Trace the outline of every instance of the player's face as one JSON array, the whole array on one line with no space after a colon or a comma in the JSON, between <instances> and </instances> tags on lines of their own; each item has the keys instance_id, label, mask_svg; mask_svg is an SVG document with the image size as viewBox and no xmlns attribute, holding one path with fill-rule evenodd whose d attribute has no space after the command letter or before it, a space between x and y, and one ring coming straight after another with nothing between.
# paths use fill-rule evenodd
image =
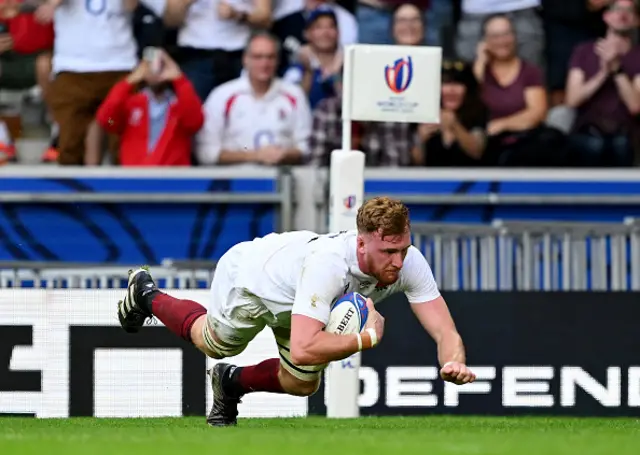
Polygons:
<instances>
[{"instance_id":1,"label":"player's face","mask_svg":"<svg viewBox=\"0 0 640 455\"><path fill-rule=\"evenodd\" d=\"M363 241L361 245L363 258L367 268L364 272L374 277L383 285L388 285L392 284L398 280L399 274L411 243L410 231L408 229L404 234L395 236L387 236L383 237L378 233L374 233L362 236Z\"/></svg>"}]
</instances>

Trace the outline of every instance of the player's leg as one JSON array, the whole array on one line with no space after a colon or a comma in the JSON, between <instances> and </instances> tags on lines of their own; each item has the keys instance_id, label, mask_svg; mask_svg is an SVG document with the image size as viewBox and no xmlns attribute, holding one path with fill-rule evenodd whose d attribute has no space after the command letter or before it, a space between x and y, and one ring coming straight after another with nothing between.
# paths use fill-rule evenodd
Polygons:
<instances>
[{"instance_id":1,"label":"player's leg","mask_svg":"<svg viewBox=\"0 0 640 455\"><path fill-rule=\"evenodd\" d=\"M207 309L198 303L190 300L176 298L160 291L153 280L147 268L141 268L134 271L130 271L127 291L124 300L118 303L118 314L121 325L126 332L133 333L138 332L146 320L155 316L172 332L182 338L192 343L200 350L210 357L217 358L225 357L220 352L230 351L235 352L236 346L228 347L220 344L216 337L212 327L210 331L205 332ZM220 315L219 320L223 320L223 312L220 307L227 304L228 299L233 298L233 283L239 251L236 245L223 255L218 262L211 287L211 309ZM206 343L205 335L212 339L211 343ZM220 349L211 349L212 345Z\"/></svg>"},{"instance_id":2,"label":"player's leg","mask_svg":"<svg viewBox=\"0 0 640 455\"><path fill-rule=\"evenodd\" d=\"M309 366L297 366L290 359L289 341L290 329L276 328L274 332L279 351L280 357L265 360L255 365L241 367L225 363L219 363L211 370L214 396L240 398L250 392L266 392L286 394L298 396L310 396L319 388L321 373L327 365ZM221 406L214 405L208 420L210 424L216 425L212 422L224 422L226 414L233 411L230 406L221 400Z\"/></svg>"},{"instance_id":3,"label":"player's leg","mask_svg":"<svg viewBox=\"0 0 640 455\"><path fill-rule=\"evenodd\" d=\"M137 333L148 318L157 317L171 332L192 343L192 328L199 319L204 319L207 312L206 308L196 302L190 300L178 299L162 292L158 289L148 270L143 268L130 272L128 286L124 300L119 302L118 309L118 315L122 328L129 333Z\"/></svg>"},{"instance_id":4,"label":"player's leg","mask_svg":"<svg viewBox=\"0 0 640 455\"><path fill-rule=\"evenodd\" d=\"M280 354L280 358L273 358L265 360L255 365L240 367L226 363L218 363L210 371L214 396L214 403L207 420L211 426L224 426L236 424L237 406L241 398L248 393L257 392L267 392L303 396L312 395L319 388L321 372L327 365L313 366L299 366L290 361L289 346L290 329L273 329ZM218 327L217 332L223 340L229 340Z\"/></svg>"}]
</instances>

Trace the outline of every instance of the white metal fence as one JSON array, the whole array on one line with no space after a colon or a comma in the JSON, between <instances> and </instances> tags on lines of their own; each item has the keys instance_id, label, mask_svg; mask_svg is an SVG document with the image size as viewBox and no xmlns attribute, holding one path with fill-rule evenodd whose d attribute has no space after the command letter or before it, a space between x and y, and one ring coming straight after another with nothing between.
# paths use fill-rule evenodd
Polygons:
<instances>
[{"instance_id":1,"label":"white metal fence","mask_svg":"<svg viewBox=\"0 0 640 455\"><path fill-rule=\"evenodd\" d=\"M441 223L422 223L413 226L415 245L425 254L442 289L478 291L486 290L561 291L593 290L598 291L624 291L640 289L640 221L630 218L621 223L586 223L495 220L491 225L477 225Z\"/></svg>"},{"instance_id":2,"label":"white metal fence","mask_svg":"<svg viewBox=\"0 0 640 455\"><path fill-rule=\"evenodd\" d=\"M420 249L430 263L437 281L443 290L489 291L493 290L548 291L640 291L640 220L628 219L620 223L587 223L496 220L491 224L418 223L413 225L414 245ZM128 269L137 266L93 264L6 262L0 264L0 288L12 287L105 289L126 287ZM207 289L215 268L215 261L177 261L165 260L161 266L153 267L153 274L160 287L170 289Z\"/></svg>"},{"instance_id":3,"label":"white metal fence","mask_svg":"<svg viewBox=\"0 0 640 455\"><path fill-rule=\"evenodd\" d=\"M7 288L11 287L56 289L65 288L92 289L111 289L126 288L128 279L128 269L136 269L139 265L128 266L96 264L51 263L45 262L39 263L27 262L10 262L0 263L0 288ZM159 287L167 289L207 289L211 282L215 267L215 261L177 261L165 260L161 266L153 266L152 271L153 277Z\"/></svg>"}]
</instances>

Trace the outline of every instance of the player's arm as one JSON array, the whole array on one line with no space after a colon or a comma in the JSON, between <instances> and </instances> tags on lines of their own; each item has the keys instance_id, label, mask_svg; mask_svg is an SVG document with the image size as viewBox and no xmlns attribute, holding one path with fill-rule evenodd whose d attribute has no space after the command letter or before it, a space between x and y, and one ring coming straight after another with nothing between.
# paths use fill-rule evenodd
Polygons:
<instances>
[{"instance_id":1,"label":"player's arm","mask_svg":"<svg viewBox=\"0 0 640 455\"><path fill-rule=\"evenodd\" d=\"M331 259L316 257L307 258L298 281L292 313L290 347L291 360L298 365L319 365L346 358L360 350L357 334L341 335L329 333L323 330L329 320L330 308L334 298L341 295L344 288L344 277L346 273L346 265L341 265L339 258ZM373 344L369 333L365 332L361 334L362 344L362 349L370 348Z\"/></svg>"},{"instance_id":2,"label":"player's arm","mask_svg":"<svg viewBox=\"0 0 640 455\"><path fill-rule=\"evenodd\" d=\"M462 339L457 330L446 303L443 297L440 296L433 300L411 304L412 310L421 324L437 344L438 350L438 359L442 367L449 362L456 362L464 364L466 360L465 350Z\"/></svg>"},{"instance_id":3,"label":"player's arm","mask_svg":"<svg viewBox=\"0 0 640 455\"><path fill-rule=\"evenodd\" d=\"M466 366L466 356L463 341L456 327L447 305L438 288L429 265L417 248L411 246L403 267L403 276L405 292L414 313L421 324L437 344L439 362L441 366L441 377L445 380L459 384L475 381L475 376Z\"/></svg>"}]
</instances>

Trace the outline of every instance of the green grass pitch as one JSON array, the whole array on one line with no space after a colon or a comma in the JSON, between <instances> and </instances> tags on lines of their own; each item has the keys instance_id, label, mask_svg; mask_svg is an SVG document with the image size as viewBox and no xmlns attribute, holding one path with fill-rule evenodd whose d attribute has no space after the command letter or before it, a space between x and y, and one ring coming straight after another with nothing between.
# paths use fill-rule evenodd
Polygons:
<instances>
[{"instance_id":1,"label":"green grass pitch","mask_svg":"<svg viewBox=\"0 0 640 455\"><path fill-rule=\"evenodd\" d=\"M463 454L468 455L596 455L640 454L640 419L613 419L452 417L430 416L409 418L393 417L384 418L368 417L351 420L329 420L321 418L271 419L241 419L236 428L209 428L201 418L131 419L46 419L0 418L0 455L98 455L102 454L133 455L203 455L316 455L366 455L406 455L410 454L433 455Z\"/></svg>"}]
</instances>

